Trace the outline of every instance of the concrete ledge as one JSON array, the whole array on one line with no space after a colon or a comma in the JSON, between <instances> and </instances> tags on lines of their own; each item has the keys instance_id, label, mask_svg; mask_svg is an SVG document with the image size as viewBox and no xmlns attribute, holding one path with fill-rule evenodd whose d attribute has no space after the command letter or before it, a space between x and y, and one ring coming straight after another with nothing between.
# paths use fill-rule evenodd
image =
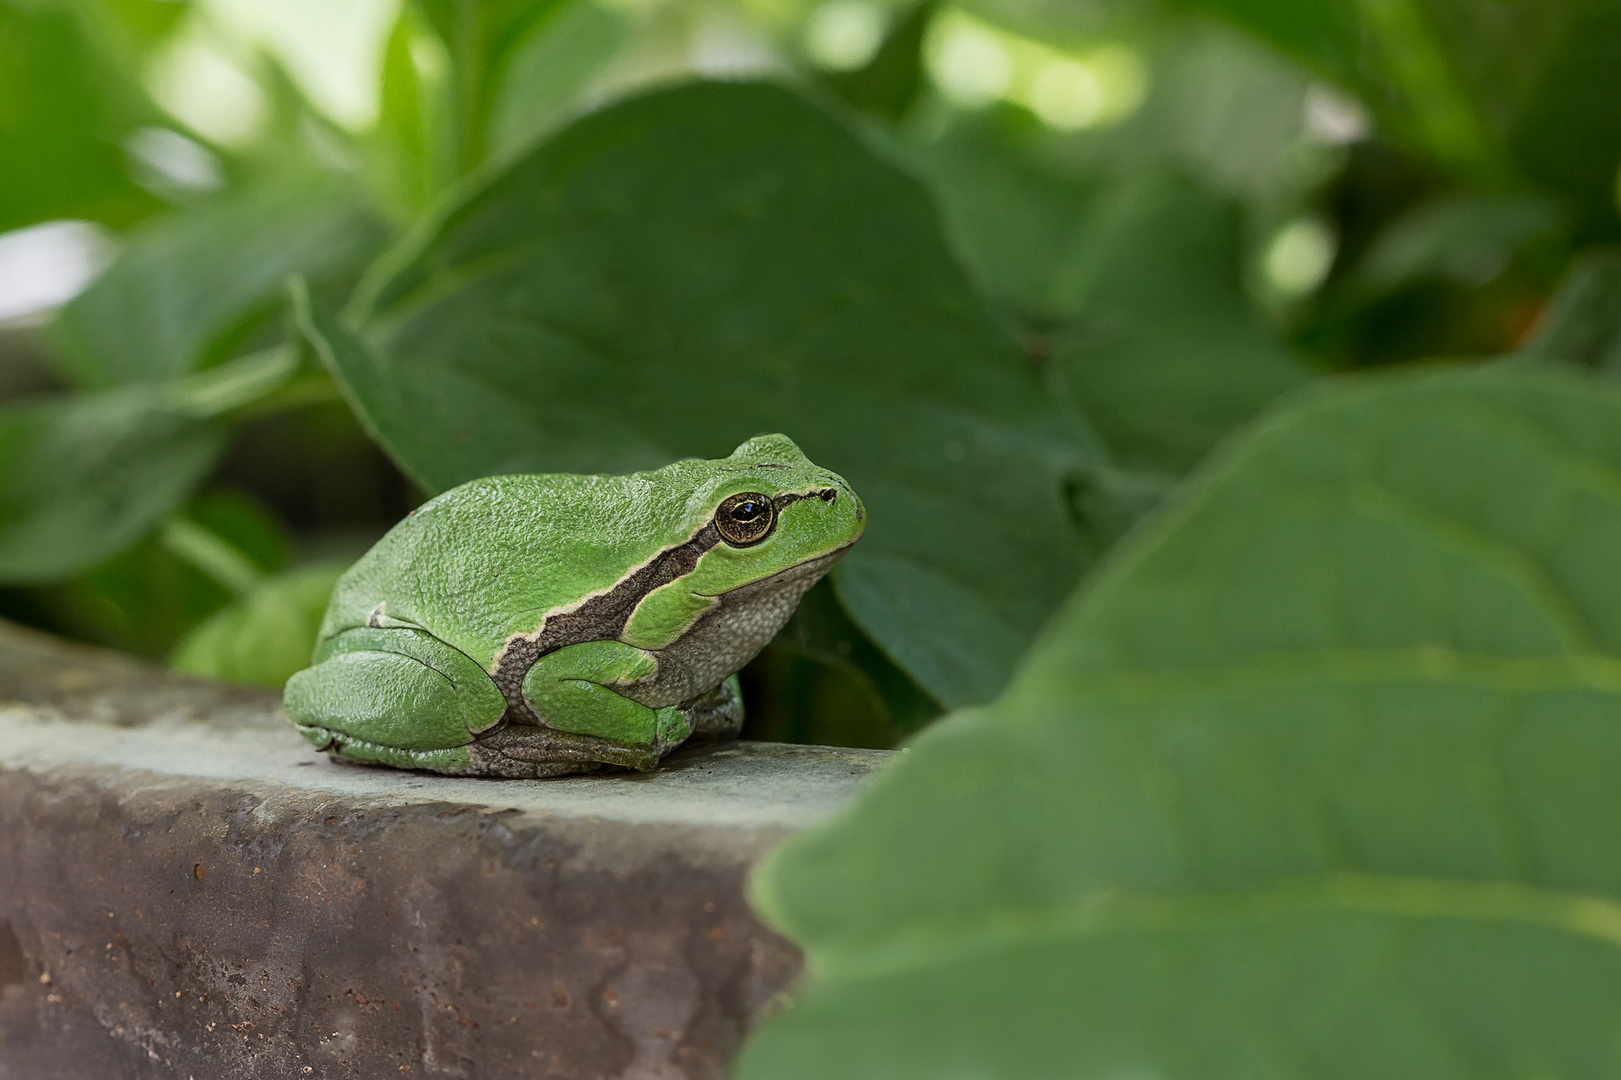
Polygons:
<instances>
[{"instance_id":1,"label":"concrete ledge","mask_svg":"<svg viewBox=\"0 0 1621 1080\"><path fill-rule=\"evenodd\" d=\"M282 721L276 694L188 682L129 660L0 624L0 1079L154 1078L391 1077L707 1078L721 1076L745 1031L800 970L796 949L756 923L740 892L748 867L778 840L846 802L887 752L743 743L673 755L659 773L526 781L461 780L343 765L312 752Z\"/></svg>"}]
</instances>

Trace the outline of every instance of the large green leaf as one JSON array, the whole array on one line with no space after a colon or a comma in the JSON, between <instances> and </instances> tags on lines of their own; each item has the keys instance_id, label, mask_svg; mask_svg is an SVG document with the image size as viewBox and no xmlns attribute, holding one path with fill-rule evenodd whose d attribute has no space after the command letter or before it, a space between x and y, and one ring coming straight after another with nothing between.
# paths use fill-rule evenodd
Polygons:
<instances>
[{"instance_id":1,"label":"large green leaf","mask_svg":"<svg viewBox=\"0 0 1621 1080\"><path fill-rule=\"evenodd\" d=\"M62 309L53 330L62 368L78 385L94 388L175 378L229 357L258 321L282 302L286 277L297 272L326 283L349 281L380 246L384 236L378 223L346 187L317 175L287 178L149 222L132 235L119 258L86 290Z\"/></svg>"},{"instance_id":2,"label":"large green leaf","mask_svg":"<svg viewBox=\"0 0 1621 1080\"><path fill-rule=\"evenodd\" d=\"M948 704L989 698L1075 576L1084 556L1062 487L1080 452L1032 368L987 315L946 252L925 193L827 117L786 90L757 84L696 84L631 100L580 121L478 189L393 260L357 335L317 315L316 341L384 446L431 490L485 474L518 471L615 471L649 467L685 455L720 456L751 434L779 429L797 439L812 458L848 476L872 511L868 534L838 570L837 591L854 618L919 684Z\"/></svg>"},{"instance_id":3,"label":"large green leaf","mask_svg":"<svg viewBox=\"0 0 1621 1080\"><path fill-rule=\"evenodd\" d=\"M191 493L216 460L224 442L223 428L187 407L169 387L139 387L18 405L0 412L0 582L25 583L59 580L108 558L140 538Z\"/></svg>"},{"instance_id":4,"label":"large green leaf","mask_svg":"<svg viewBox=\"0 0 1621 1080\"><path fill-rule=\"evenodd\" d=\"M1089 171L1074 172L1055 167L1041 155L1042 143L1029 134L1035 119L1008 108L962 118L932 139L912 147L912 159L933 190L953 244L981 288L990 297L1029 318L1048 323L1059 323L1077 316L1080 302L1064 285L1067 265L1077 258L1087 225L1108 178Z\"/></svg>"},{"instance_id":5,"label":"large green leaf","mask_svg":"<svg viewBox=\"0 0 1621 1080\"><path fill-rule=\"evenodd\" d=\"M118 142L153 111L137 88L121 80L96 47L84 13L49 4L0 3L0 162L0 231L53 218L87 218L122 226L159 208L158 201L131 181Z\"/></svg>"},{"instance_id":6,"label":"large green leaf","mask_svg":"<svg viewBox=\"0 0 1621 1080\"><path fill-rule=\"evenodd\" d=\"M792 840L763 866L753 885L759 911L806 947L812 977L797 1006L758 1033L737 1072L742 1079L943 1077L1609 1077L1621 1072L1621 801L1621 574L1621 391L1584 375L1520 366L1386 376L1323 388L1253 427L1190 480L1066 608L998 704L942 720L838 819Z\"/></svg>"}]
</instances>

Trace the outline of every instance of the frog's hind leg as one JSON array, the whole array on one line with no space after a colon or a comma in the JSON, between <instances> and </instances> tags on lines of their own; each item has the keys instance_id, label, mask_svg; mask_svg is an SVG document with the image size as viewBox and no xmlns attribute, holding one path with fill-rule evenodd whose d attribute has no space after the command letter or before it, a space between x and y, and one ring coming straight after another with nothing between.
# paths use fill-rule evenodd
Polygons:
<instances>
[{"instance_id":1,"label":"frog's hind leg","mask_svg":"<svg viewBox=\"0 0 1621 1080\"><path fill-rule=\"evenodd\" d=\"M520 776L561 775L611 764L647 771L655 767L661 756L674 746L669 737L681 735L683 717L693 739L718 741L737 737L743 718L741 694L735 674L715 689L676 709L650 710L615 695L612 700L604 696L613 692L596 684L580 685L577 680L567 688L586 700L600 724L604 712L618 719L622 714L633 722L644 713L653 714L646 719L654 727L653 746L636 748L609 739L576 732L564 732L545 727L510 724L480 736L467 747L475 766L484 774ZM555 707L558 696L555 691L547 697ZM660 719L669 735L660 738ZM553 772L524 771L548 768ZM577 668L563 673L578 674Z\"/></svg>"},{"instance_id":2,"label":"frog's hind leg","mask_svg":"<svg viewBox=\"0 0 1621 1080\"><path fill-rule=\"evenodd\" d=\"M657 659L649 652L617 641L602 640L572 644L542 656L525 672L522 694L543 728L510 726L500 734L514 740L527 736L536 744L530 753L541 755L552 745L573 747L598 762L652 771L662 757L692 733L687 714L676 706L648 707L619 691L648 677L657 670Z\"/></svg>"},{"instance_id":3,"label":"frog's hind leg","mask_svg":"<svg viewBox=\"0 0 1621 1080\"><path fill-rule=\"evenodd\" d=\"M317 748L349 760L454 774L480 773L468 746L478 733L496 726L506 708L505 700L486 672L468 656L422 631L400 628L357 628L332 637L317 654L315 665L291 677L283 697L288 716L301 733Z\"/></svg>"}]
</instances>

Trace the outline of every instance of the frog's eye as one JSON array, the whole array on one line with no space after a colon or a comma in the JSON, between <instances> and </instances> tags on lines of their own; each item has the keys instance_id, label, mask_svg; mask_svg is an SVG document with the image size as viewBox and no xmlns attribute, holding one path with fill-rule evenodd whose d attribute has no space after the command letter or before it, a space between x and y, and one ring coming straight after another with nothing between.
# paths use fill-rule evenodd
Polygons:
<instances>
[{"instance_id":1,"label":"frog's eye","mask_svg":"<svg viewBox=\"0 0 1621 1080\"><path fill-rule=\"evenodd\" d=\"M773 531L776 521L776 514L773 502L768 496L754 492L745 492L730 496L721 503L715 514L715 525L722 538L732 547L746 547L762 541Z\"/></svg>"}]
</instances>

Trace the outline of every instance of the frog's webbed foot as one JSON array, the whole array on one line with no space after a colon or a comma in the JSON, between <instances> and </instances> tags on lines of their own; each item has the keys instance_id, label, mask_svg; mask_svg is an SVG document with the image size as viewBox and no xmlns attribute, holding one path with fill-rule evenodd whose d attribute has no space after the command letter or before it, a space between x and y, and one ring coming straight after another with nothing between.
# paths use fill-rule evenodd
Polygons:
<instances>
[{"instance_id":1,"label":"frog's webbed foot","mask_svg":"<svg viewBox=\"0 0 1621 1080\"><path fill-rule=\"evenodd\" d=\"M681 710L687 717L692 733L690 738L694 740L715 741L735 739L740 733L744 719L742 698L736 674L726 679L715 689L681 706Z\"/></svg>"},{"instance_id":2,"label":"frog's webbed foot","mask_svg":"<svg viewBox=\"0 0 1621 1080\"><path fill-rule=\"evenodd\" d=\"M656 767L661 756L656 750L630 748L606 740L529 725L508 724L478 737L466 747L469 761L463 766L438 770L450 775L487 776L517 779L535 779L595 771L608 763L648 772Z\"/></svg>"},{"instance_id":3,"label":"frog's webbed foot","mask_svg":"<svg viewBox=\"0 0 1621 1080\"><path fill-rule=\"evenodd\" d=\"M605 765L621 766L645 772L654 770L662 757L680 743L658 740L651 746L636 748L598 737L530 725L509 723L477 737L466 749L470 760L464 766L439 769L446 774L534 779L594 771ZM713 690L674 710L686 718L694 740L724 740L736 737L743 720L742 698L735 675Z\"/></svg>"}]
</instances>

